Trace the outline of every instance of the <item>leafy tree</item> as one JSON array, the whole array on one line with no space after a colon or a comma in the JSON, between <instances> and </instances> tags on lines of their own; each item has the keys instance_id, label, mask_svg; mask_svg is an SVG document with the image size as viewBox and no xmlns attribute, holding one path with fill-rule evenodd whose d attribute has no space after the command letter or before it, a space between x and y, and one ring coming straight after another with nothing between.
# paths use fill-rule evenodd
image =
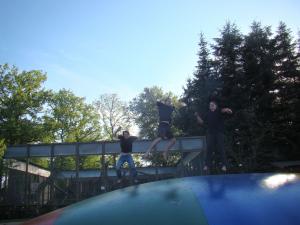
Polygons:
<instances>
[{"instance_id":1,"label":"leafy tree","mask_svg":"<svg viewBox=\"0 0 300 225\"><path fill-rule=\"evenodd\" d=\"M116 94L103 94L93 103L99 115L100 119L100 123L103 128L103 136L113 141L116 137L118 132L122 130L129 130L132 126L132 117L128 107L126 103L121 101Z\"/></svg>"},{"instance_id":2,"label":"leafy tree","mask_svg":"<svg viewBox=\"0 0 300 225\"><path fill-rule=\"evenodd\" d=\"M40 113L43 113L43 106L46 102L50 93L41 86L46 79L46 74L44 74L40 71L36 70L19 72L17 68L5 64L0 66L0 102L1 100L0 109L0 137L5 139L5 143L9 145L30 143L39 141L44 134L43 132Z\"/></svg>"},{"instance_id":3,"label":"leafy tree","mask_svg":"<svg viewBox=\"0 0 300 225\"><path fill-rule=\"evenodd\" d=\"M6 147L5 144L5 140L0 138L0 188L1 188L3 173L4 175L4 163L3 158Z\"/></svg>"},{"instance_id":4,"label":"leafy tree","mask_svg":"<svg viewBox=\"0 0 300 225\"><path fill-rule=\"evenodd\" d=\"M47 130L49 131L52 141L65 142L72 142L95 141L101 139L101 130L99 124L99 119L95 109L94 109L92 105L85 103L85 99L80 97L75 96L72 92L64 89L62 89L57 93L53 93L51 98L48 103L48 108L47 112L44 117L44 123Z\"/></svg>"},{"instance_id":5,"label":"leafy tree","mask_svg":"<svg viewBox=\"0 0 300 225\"><path fill-rule=\"evenodd\" d=\"M132 112L135 117L134 118L136 123L139 127L140 131L140 137L153 139L157 136L158 118L158 114L156 102L167 98L167 97L171 98L173 105L177 108L179 107L179 103L176 96L170 92L164 93L162 89L156 86L149 88L144 88L144 91L141 93L130 102L130 108ZM178 134L181 132L175 127L173 127L174 135Z\"/></svg>"},{"instance_id":6,"label":"leafy tree","mask_svg":"<svg viewBox=\"0 0 300 225\"><path fill-rule=\"evenodd\" d=\"M85 103L85 99L80 97L75 96L72 92L64 89L62 89L57 93L53 93L48 103L48 109L44 117L44 124L45 128L48 132L48 140L52 142L78 142L95 141L101 139L101 130L99 124L99 119L95 109L92 105ZM57 157L55 161L56 167L63 169L75 169L75 157ZM80 157L80 167L91 167L87 164L92 160L88 157ZM98 159L100 157L94 156Z\"/></svg>"}]
</instances>

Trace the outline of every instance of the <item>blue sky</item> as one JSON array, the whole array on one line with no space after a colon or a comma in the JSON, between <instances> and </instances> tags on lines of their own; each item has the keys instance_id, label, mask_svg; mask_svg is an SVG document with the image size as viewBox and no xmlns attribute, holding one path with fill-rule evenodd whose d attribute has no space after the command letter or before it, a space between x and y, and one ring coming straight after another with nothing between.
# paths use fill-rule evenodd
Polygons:
<instances>
[{"instance_id":1,"label":"blue sky","mask_svg":"<svg viewBox=\"0 0 300 225\"><path fill-rule=\"evenodd\" d=\"M277 1L263 0L242 1L232 0L213 0L209 1L191 0L172 1L168 0L77 0L0 0L0 64L8 63L16 66L22 70L38 69L47 73L48 78L45 84L46 88L56 90L63 88L70 89L78 96L85 97L90 103L101 94L108 93L117 93L123 100L127 101L138 95L144 88L156 85L161 87L166 91L171 91L178 95L182 95L182 88L186 83L187 78L192 76L196 66L199 36L202 31L211 44L213 38L219 36L219 31L227 21L235 22L243 33L247 33L251 24L254 20L259 21L264 25L271 25L274 32L280 20L285 22L292 31L295 37L300 29L300 1L294 0Z\"/></svg>"}]
</instances>

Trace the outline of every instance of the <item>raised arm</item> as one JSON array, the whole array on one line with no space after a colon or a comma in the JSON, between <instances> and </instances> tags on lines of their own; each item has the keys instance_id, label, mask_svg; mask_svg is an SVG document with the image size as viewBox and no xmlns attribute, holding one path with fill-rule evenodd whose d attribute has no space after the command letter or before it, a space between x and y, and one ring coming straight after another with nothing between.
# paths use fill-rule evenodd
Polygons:
<instances>
[{"instance_id":1,"label":"raised arm","mask_svg":"<svg viewBox=\"0 0 300 225\"><path fill-rule=\"evenodd\" d=\"M118 139L122 139L123 137L123 135L118 135L117 137Z\"/></svg>"},{"instance_id":2,"label":"raised arm","mask_svg":"<svg viewBox=\"0 0 300 225\"><path fill-rule=\"evenodd\" d=\"M221 111L223 113L232 114L232 110L229 108L222 108Z\"/></svg>"},{"instance_id":3,"label":"raised arm","mask_svg":"<svg viewBox=\"0 0 300 225\"><path fill-rule=\"evenodd\" d=\"M201 125L205 122L203 120L197 112L195 112L194 115L196 116L197 122Z\"/></svg>"}]
</instances>

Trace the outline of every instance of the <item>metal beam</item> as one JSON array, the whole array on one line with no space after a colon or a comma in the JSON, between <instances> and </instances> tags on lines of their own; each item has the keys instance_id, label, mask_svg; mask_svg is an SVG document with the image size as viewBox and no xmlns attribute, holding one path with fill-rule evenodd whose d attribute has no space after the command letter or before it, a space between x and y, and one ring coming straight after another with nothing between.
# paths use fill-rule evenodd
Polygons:
<instances>
[{"instance_id":1,"label":"metal beam","mask_svg":"<svg viewBox=\"0 0 300 225\"><path fill-rule=\"evenodd\" d=\"M159 174L174 174L178 171L177 167L140 167L136 168L138 173L141 173L147 175L155 175L157 170L158 175ZM95 170L89 169L91 170L80 170L78 173L78 177L81 178L96 178L101 176L102 174L101 170ZM72 178L76 178L76 173L75 169L70 171L61 171L57 173L56 178L61 179ZM112 168L107 170L107 176L111 177L115 177L116 175L116 169ZM129 169L123 169L125 170L129 173Z\"/></svg>"},{"instance_id":2,"label":"metal beam","mask_svg":"<svg viewBox=\"0 0 300 225\"><path fill-rule=\"evenodd\" d=\"M105 147L105 154L115 154L120 153L120 144L118 140L113 142L91 142L87 143L83 142L71 143L63 143L41 144L22 145L14 146L9 146L6 151L4 157L7 158L26 158L27 156L32 157L51 157L51 149L53 152L53 157L58 156L72 156L76 155L76 145L78 145L79 156L88 155L98 155L102 153ZM196 152L204 150L206 146L205 140L205 136L198 136L194 137L179 137L174 145L170 151L177 152ZM133 153L144 153L148 148L151 143L151 140L138 140L133 143ZM162 141L156 146L156 151L162 151L167 143L167 141ZM27 150L29 151L29 155L27 155Z\"/></svg>"}]
</instances>

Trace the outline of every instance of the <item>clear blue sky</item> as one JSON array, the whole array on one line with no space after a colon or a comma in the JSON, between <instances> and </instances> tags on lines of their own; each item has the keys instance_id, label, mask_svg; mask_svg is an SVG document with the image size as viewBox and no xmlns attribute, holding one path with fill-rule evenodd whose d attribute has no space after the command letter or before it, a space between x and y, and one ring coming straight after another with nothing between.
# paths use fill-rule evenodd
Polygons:
<instances>
[{"instance_id":1,"label":"clear blue sky","mask_svg":"<svg viewBox=\"0 0 300 225\"><path fill-rule=\"evenodd\" d=\"M102 93L116 93L124 100L130 100L142 91L144 87L159 86L166 91L171 91L178 95L182 94L182 88L186 83L187 78L192 76L196 66L199 36L202 31L211 44L213 38L219 36L219 31L227 21L235 22L243 33L247 33L251 24L254 20L259 21L264 25L271 25L274 31L280 20L284 22L293 30L295 37L300 29L300 1L296 0L250 0L246 1L236 0L212 0L208 1L194 0L103 0L0 0L0 64L8 63L16 66L23 70L39 69L47 73L48 79L45 84L46 88L57 90L64 88L69 89L74 92L77 96L86 97L89 102L95 100Z\"/></svg>"}]
</instances>

